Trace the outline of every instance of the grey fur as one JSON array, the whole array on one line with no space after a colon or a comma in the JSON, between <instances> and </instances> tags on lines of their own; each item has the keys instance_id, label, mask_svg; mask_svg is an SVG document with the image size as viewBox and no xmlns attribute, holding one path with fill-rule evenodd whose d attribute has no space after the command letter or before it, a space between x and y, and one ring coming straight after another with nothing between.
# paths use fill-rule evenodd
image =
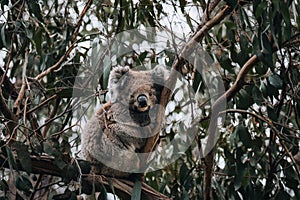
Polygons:
<instances>
[{"instance_id":1,"label":"grey fur","mask_svg":"<svg viewBox=\"0 0 300 200\"><path fill-rule=\"evenodd\" d=\"M158 105L164 82L166 80L168 73L162 66L156 66L153 70L145 71L136 71L132 70L127 67L118 67L113 69L110 75L109 82L109 91L111 98L111 102L104 104L102 108L89 120L82 135L82 149L83 157L92 163L92 169L94 174L101 174L109 176L122 177L128 177L133 173L142 171L145 167L144 163L140 163L140 153L146 142L147 138L153 136L152 132L156 126L161 126L163 119L156 119L157 112L160 107ZM147 106L140 107L136 101L137 97L142 94L148 98Z\"/></svg>"}]
</instances>

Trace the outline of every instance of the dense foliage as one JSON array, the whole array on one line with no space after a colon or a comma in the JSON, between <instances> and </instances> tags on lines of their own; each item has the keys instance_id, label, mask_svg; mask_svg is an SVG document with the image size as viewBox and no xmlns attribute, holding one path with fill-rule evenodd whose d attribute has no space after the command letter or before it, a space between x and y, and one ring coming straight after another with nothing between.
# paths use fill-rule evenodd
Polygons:
<instances>
[{"instance_id":1,"label":"dense foliage","mask_svg":"<svg viewBox=\"0 0 300 200\"><path fill-rule=\"evenodd\" d=\"M127 30L148 27L181 33L183 37L177 45L179 51L192 36L203 29L207 30L199 42L216 64L226 91L235 90L227 99L225 122L220 129L220 136L215 146L212 185L212 197L216 199L300 199L300 172L299 161L295 155L299 152L300 124L300 0L206 1L202 0L142 1L93 1L1 0L0 19L0 125L1 148L0 167L0 198L33 199L52 198L56 195L64 193L73 199L78 192L77 182L69 180L72 174L63 174L63 178L37 173L37 167L48 169L41 161L45 155L54 157L53 164L59 169L72 169L70 163L66 162L66 157L78 158L80 151L80 134L82 130L81 123L86 120L86 99L81 99L72 93L78 72L88 73L91 65L102 69L108 62L111 67L118 65L141 66L145 68L160 63L170 66L177 58L172 45L176 40L166 40L167 47L161 51L150 49L131 52L118 58L110 57L110 63L104 58L115 50L105 53L104 57L98 54L99 49L109 45L110 40L120 33ZM145 181L159 192L176 199L200 199L204 197L204 161L199 156L201 144L207 133L212 105L207 94L207 84L197 71L182 68L183 78L182 82L191 83L191 88L198 95L186 99L173 95L167 112L165 129L161 133L161 141L167 142L186 130L185 121L188 117L198 119L198 134L191 146L177 161L158 171L146 173ZM80 91L84 89L89 92L92 107L104 102L109 70L95 71L100 74L97 87L87 87L77 84L75 89ZM218 14L222 14L222 21L211 27L207 26ZM185 109L185 105L196 106L194 113ZM221 13L226 6L230 11ZM198 101L194 104L190 103L190 99ZM128 37L123 42L135 39ZM215 80L211 76L210 84Z\"/></svg>"}]
</instances>

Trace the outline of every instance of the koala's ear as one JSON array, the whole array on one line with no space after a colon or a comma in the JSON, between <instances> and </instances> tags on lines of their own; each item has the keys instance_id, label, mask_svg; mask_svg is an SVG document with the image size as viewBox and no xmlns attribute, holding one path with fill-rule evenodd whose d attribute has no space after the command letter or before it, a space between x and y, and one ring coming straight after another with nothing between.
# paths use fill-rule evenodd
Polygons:
<instances>
[{"instance_id":1,"label":"koala's ear","mask_svg":"<svg viewBox=\"0 0 300 200\"><path fill-rule=\"evenodd\" d=\"M166 81L168 79L169 75L169 71L167 70L165 66L161 65L157 65L154 69L153 67L153 73L156 78L160 78L164 81Z\"/></svg>"},{"instance_id":2,"label":"koala's ear","mask_svg":"<svg viewBox=\"0 0 300 200\"><path fill-rule=\"evenodd\" d=\"M122 86L124 84L120 83L123 81L121 80L120 80L123 75L127 73L127 72L131 69L127 66L123 67L117 67L113 68L111 72L110 73L108 85L109 92L108 95L112 103L113 103L117 100L118 94L118 90L120 89L115 89Z\"/></svg>"},{"instance_id":3,"label":"koala's ear","mask_svg":"<svg viewBox=\"0 0 300 200\"><path fill-rule=\"evenodd\" d=\"M123 75L129 71L129 67L127 66L123 66L125 67L117 67L113 68L110 74L110 80L114 79L119 80Z\"/></svg>"}]
</instances>

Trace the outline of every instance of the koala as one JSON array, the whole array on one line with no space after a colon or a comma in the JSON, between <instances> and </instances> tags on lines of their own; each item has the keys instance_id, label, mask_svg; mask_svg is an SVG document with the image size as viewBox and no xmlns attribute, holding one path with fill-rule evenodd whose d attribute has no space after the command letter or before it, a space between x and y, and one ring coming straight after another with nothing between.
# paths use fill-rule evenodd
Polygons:
<instances>
[{"instance_id":1,"label":"koala","mask_svg":"<svg viewBox=\"0 0 300 200\"><path fill-rule=\"evenodd\" d=\"M148 138L154 135L154 130L160 130L163 119L156 119L159 109L163 109L159 104L163 87L168 75L168 71L162 66L156 66L154 69L146 71L135 71L126 67L117 67L112 70L109 78L108 89L110 101L102 106L88 122L84 129L82 136L82 153L85 160L89 161L92 165L92 173L123 178L129 178L133 174L141 174L147 166L141 160L142 152Z\"/></svg>"}]
</instances>

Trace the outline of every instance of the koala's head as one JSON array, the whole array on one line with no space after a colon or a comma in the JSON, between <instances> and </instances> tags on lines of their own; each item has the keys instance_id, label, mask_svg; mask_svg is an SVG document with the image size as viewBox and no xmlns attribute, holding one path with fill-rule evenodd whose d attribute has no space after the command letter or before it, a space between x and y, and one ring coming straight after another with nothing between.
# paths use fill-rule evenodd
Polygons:
<instances>
[{"instance_id":1,"label":"koala's head","mask_svg":"<svg viewBox=\"0 0 300 200\"><path fill-rule=\"evenodd\" d=\"M146 71L135 71L128 68L130 67L117 67L112 70L110 75L109 82L109 90L112 103L119 103L123 105L128 107L131 112L135 112L140 113L149 111L155 104L159 103L160 99L161 92L165 81L167 77L167 70L162 66L156 66L154 69Z\"/></svg>"}]
</instances>

